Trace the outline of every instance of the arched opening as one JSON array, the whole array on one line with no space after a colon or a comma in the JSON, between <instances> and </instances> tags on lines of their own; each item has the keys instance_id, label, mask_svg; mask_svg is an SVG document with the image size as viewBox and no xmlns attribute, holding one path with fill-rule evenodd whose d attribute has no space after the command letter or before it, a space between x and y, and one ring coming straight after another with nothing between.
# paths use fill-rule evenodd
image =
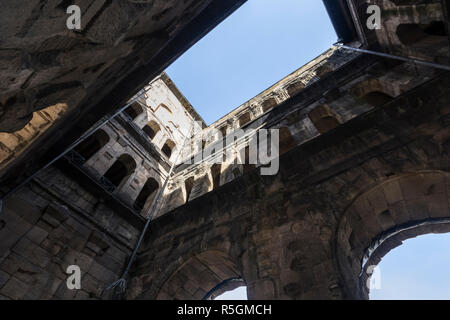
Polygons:
<instances>
[{"instance_id":1,"label":"arched opening","mask_svg":"<svg viewBox=\"0 0 450 320\"><path fill-rule=\"evenodd\" d=\"M399 246L392 250L382 258L370 280L370 291L369 295L371 300L431 300L450 299L450 273L443 271L448 269L450 262L450 254L448 254L450 246L450 233L443 234L428 234L413 238L408 239Z\"/></svg>"},{"instance_id":2,"label":"arched opening","mask_svg":"<svg viewBox=\"0 0 450 320\"><path fill-rule=\"evenodd\" d=\"M219 187L220 186L221 168L221 164L213 164L211 168L211 173L213 186L213 190Z\"/></svg>"},{"instance_id":3,"label":"arched opening","mask_svg":"<svg viewBox=\"0 0 450 320\"><path fill-rule=\"evenodd\" d=\"M136 119L142 112L143 114L143 108L136 102L135 102L129 106L129 107L125 109L124 113L132 120Z\"/></svg>"},{"instance_id":4,"label":"arched opening","mask_svg":"<svg viewBox=\"0 0 450 320\"><path fill-rule=\"evenodd\" d=\"M185 180L186 199L186 202L188 202L193 186L195 180L193 176Z\"/></svg>"},{"instance_id":5,"label":"arched opening","mask_svg":"<svg viewBox=\"0 0 450 320\"><path fill-rule=\"evenodd\" d=\"M160 127L156 121L152 120L148 123L148 124L143 127L143 131L147 134L150 139L152 140L160 130Z\"/></svg>"},{"instance_id":6,"label":"arched opening","mask_svg":"<svg viewBox=\"0 0 450 320\"><path fill-rule=\"evenodd\" d=\"M251 121L251 117L250 112L246 112L240 116L239 119L239 126L241 127L250 122Z\"/></svg>"},{"instance_id":7,"label":"arched opening","mask_svg":"<svg viewBox=\"0 0 450 320\"><path fill-rule=\"evenodd\" d=\"M164 123L168 124L173 118L172 110L164 104L161 104L156 108L155 113L156 117L163 123Z\"/></svg>"},{"instance_id":8,"label":"arched opening","mask_svg":"<svg viewBox=\"0 0 450 320\"><path fill-rule=\"evenodd\" d=\"M241 275L236 263L226 254L220 251L213 250L209 250L196 255L190 258L176 270L163 285L157 297L158 300L197 300L208 299L212 300L226 292L246 285L244 281L230 281L230 279L242 279Z\"/></svg>"},{"instance_id":9,"label":"arched opening","mask_svg":"<svg viewBox=\"0 0 450 320\"><path fill-rule=\"evenodd\" d=\"M262 107L264 113L265 112L271 109L277 105L277 102L275 98L270 98L266 100L262 103Z\"/></svg>"},{"instance_id":10,"label":"arched opening","mask_svg":"<svg viewBox=\"0 0 450 320\"><path fill-rule=\"evenodd\" d=\"M224 126L219 129L219 130L222 136L222 139L226 138L227 134L227 126Z\"/></svg>"},{"instance_id":11,"label":"arched opening","mask_svg":"<svg viewBox=\"0 0 450 320\"><path fill-rule=\"evenodd\" d=\"M156 195L156 191L158 190L159 186L158 182L154 179L153 178L149 178L144 185L134 203L134 207L138 212L142 211L142 210L149 199Z\"/></svg>"},{"instance_id":12,"label":"arched opening","mask_svg":"<svg viewBox=\"0 0 450 320\"><path fill-rule=\"evenodd\" d=\"M299 92L301 90L305 88L305 84L303 82L299 81L297 82L295 82L289 85L286 89L290 97L291 96L292 96Z\"/></svg>"},{"instance_id":13,"label":"arched opening","mask_svg":"<svg viewBox=\"0 0 450 320\"><path fill-rule=\"evenodd\" d=\"M393 100L393 98L389 95L383 92L379 91L373 91L366 94L362 97L362 100L366 103L374 107L380 107Z\"/></svg>"},{"instance_id":14,"label":"arched opening","mask_svg":"<svg viewBox=\"0 0 450 320\"><path fill-rule=\"evenodd\" d=\"M131 175L134 171L136 167L136 162L131 156L127 154L123 154L117 159L104 175L103 178L114 186L114 188L117 188L125 178Z\"/></svg>"},{"instance_id":15,"label":"arched opening","mask_svg":"<svg viewBox=\"0 0 450 320\"><path fill-rule=\"evenodd\" d=\"M388 252L402 244L404 240L431 233L450 233L450 214L449 201L446 190L450 175L440 171L426 171L424 172L412 173L393 177L367 190L354 199L341 218L336 236L336 254L339 268L347 297L354 299L368 299L372 280L377 280L374 273L376 267Z\"/></svg>"},{"instance_id":16,"label":"arched opening","mask_svg":"<svg viewBox=\"0 0 450 320\"><path fill-rule=\"evenodd\" d=\"M398 37L402 44L407 45L419 45L432 44L433 41L439 41L446 38L447 34L446 35L445 24L441 21L433 21L428 24L400 24L397 28L396 33Z\"/></svg>"},{"instance_id":17,"label":"arched opening","mask_svg":"<svg viewBox=\"0 0 450 320\"><path fill-rule=\"evenodd\" d=\"M201 146L202 150L204 150L206 146L206 140L204 139L202 139Z\"/></svg>"},{"instance_id":18,"label":"arched opening","mask_svg":"<svg viewBox=\"0 0 450 320\"><path fill-rule=\"evenodd\" d=\"M74 150L75 151L84 158L84 162L88 160L109 142L109 135L105 131L100 129L86 139L75 147Z\"/></svg>"},{"instance_id":19,"label":"arched opening","mask_svg":"<svg viewBox=\"0 0 450 320\"><path fill-rule=\"evenodd\" d=\"M310 111L308 115L310 119L321 134L325 133L335 128L340 125L340 123L335 113L331 109L328 105L324 104L317 107Z\"/></svg>"},{"instance_id":20,"label":"arched opening","mask_svg":"<svg viewBox=\"0 0 450 320\"><path fill-rule=\"evenodd\" d=\"M168 139L163 146L161 150L167 157L168 158L170 158L172 154L174 147L175 149L175 144L172 140Z\"/></svg>"}]
</instances>

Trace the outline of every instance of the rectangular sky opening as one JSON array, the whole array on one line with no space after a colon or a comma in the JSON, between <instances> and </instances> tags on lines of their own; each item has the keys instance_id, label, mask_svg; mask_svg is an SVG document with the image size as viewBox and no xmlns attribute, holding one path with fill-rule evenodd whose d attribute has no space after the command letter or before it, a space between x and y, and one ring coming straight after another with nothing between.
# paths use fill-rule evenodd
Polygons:
<instances>
[{"instance_id":1,"label":"rectangular sky opening","mask_svg":"<svg viewBox=\"0 0 450 320\"><path fill-rule=\"evenodd\" d=\"M330 48L337 38L336 34L322 1L300 0L250 0L208 34L172 64L166 71L177 86L203 118L208 125L225 115Z\"/></svg>"}]
</instances>

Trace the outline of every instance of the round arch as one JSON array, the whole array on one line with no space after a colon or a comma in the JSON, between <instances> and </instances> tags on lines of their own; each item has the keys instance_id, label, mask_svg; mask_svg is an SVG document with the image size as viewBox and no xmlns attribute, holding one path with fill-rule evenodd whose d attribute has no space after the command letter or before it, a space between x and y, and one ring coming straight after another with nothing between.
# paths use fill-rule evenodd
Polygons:
<instances>
[{"instance_id":1,"label":"round arch","mask_svg":"<svg viewBox=\"0 0 450 320\"><path fill-rule=\"evenodd\" d=\"M124 110L124 112L131 120L135 120L138 116L144 112L144 110L142 106L139 103L135 102L129 106L129 107Z\"/></svg>"},{"instance_id":2,"label":"round arch","mask_svg":"<svg viewBox=\"0 0 450 320\"><path fill-rule=\"evenodd\" d=\"M99 129L90 136L75 147L74 146L74 150L83 157L84 161L88 160L108 143L110 139L109 135L103 130Z\"/></svg>"},{"instance_id":3,"label":"round arch","mask_svg":"<svg viewBox=\"0 0 450 320\"><path fill-rule=\"evenodd\" d=\"M341 217L335 236L335 251L337 266L348 298L355 299L368 299L370 289L367 285L373 266L378 264L387 253L396 247L400 246L404 240L428 233L441 233L450 232L450 215L448 189L450 182L450 174L442 171L422 171L393 177L367 190L356 197Z\"/></svg>"},{"instance_id":4,"label":"round arch","mask_svg":"<svg viewBox=\"0 0 450 320\"><path fill-rule=\"evenodd\" d=\"M116 188L123 182L125 178L130 176L134 172L136 168L136 163L132 156L128 154L122 154L113 164L106 172L103 176L103 179L105 179Z\"/></svg>"},{"instance_id":5,"label":"round arch","mask_svg":"<svg viewBox=\"0 0 450 320\"><path fill-rule=\"evenodd\" d=\"M152 140L154 139L156 135L161 129L159 125L156 121L152 120L151 120L143 127L143 131L147 134L150 139Z\"/></svg>"},{"instance_id":6,"label":"round arch","mask_svg":"<svg viewBox=\"0 0 450 320\"><path fill-rule=\"evenodd\" d=\"M157 294L157 300L200 300L204 298L208 295L208 299L213 299L225 292L246 284L242 281L228 281L231 279L242 279L241 273L237 266L236 262L224 252L215 250L207 250L188 258L164 283Z\"/></svg>"}]
</instances>

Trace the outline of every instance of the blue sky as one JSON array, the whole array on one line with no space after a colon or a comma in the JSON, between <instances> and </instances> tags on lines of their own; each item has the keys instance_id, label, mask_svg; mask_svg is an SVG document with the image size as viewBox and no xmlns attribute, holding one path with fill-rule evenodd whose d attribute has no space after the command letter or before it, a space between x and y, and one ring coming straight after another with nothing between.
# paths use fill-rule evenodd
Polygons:
<instances>
[{"instance_id":1,"label":"blue sky","mask_svg":"<svg viewBox=\"0 0 450 320\"><path fill-rule=\"evenodd\" d=\"M235 289L224 293L216 298L215 300L247 300L247 288L245 287L240 287Z\"/></svg>"},{"instance_id":2,"label":"blue sky","mask_svg":"<svg viewBox=\"0 0 450 320\"><path fill-rule=\"evenodd\" d=\"M379 265L381 285L379 290L371 290L370 298L375 300L382 299L400 299L404 300L417 299L450 299L450 233L445 234L430 234L411 239L406 240L404 244L390 251L382 260Z\"/></svg>"},{"instance_id":3,"label":"blue sky","mask_svg":"<svg viewBox=\"0 0 450 320\"><path fill-rule=\"evenodd\" d=\"M325 51L336 41L337 37L321 0L250 0L196 44L166 70L177 86L208 124L210 124L258 94Z\"/></svg>"},{"instance_id":4,"label":"blue sky","mask_svg":"<svg viewBox=\"0 0 450 320\"><path fill-rule=\"evenodd\" d=\"M321 0L250 0L201 40L169 67L166 71L187 98L209 125L314 58L329 48L337 38ZM381 289L371 291L371 299L450 299L450 234L446 235L428 235L406 241L403 245L390 252L379 265L381 273ZM246 299L246 287L241 287L219 298L224 299Z\"/></svg>"}]
</instances>

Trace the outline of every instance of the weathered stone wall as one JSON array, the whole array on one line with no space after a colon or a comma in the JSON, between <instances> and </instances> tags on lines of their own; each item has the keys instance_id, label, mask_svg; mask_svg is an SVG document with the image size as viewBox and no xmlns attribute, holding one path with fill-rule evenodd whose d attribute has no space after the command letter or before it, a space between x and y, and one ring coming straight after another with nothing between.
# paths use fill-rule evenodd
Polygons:
<instances>
[{"instance_id":1,"label":"weathered stone wall","mask_svg":"<svg viewBox=\"0 0 450 320\"><path fill-rule=\"evenodd\" d=\"M55 0L37 1L18 1L3 3L0 11L4 26L1 37L2 53L0 58L2 62L1 101L6 103L2 105L2 117L0 121L0 130L9 132L21 129L30 119L32 112L59 103L66 103L72 111L88 95L92 94L91 90L101 77L104 85L110 81L109 87L116 84L135 68L146 63L171 39L211 2L209 1L189 1L181 3L174 1L142 1L138 2L125 0L111 1L98 1L88 0L80 1L82 30L78 32L69 30L66 26L68 2ZM121 60L127 61L126 68L120 68L121 72L116 72ZM163 33L158 36L154 35L159 31Z\"/></svg>"},{"instance_id":2,"label":"weathered stone wall","mask_svg":"<svg viewBox=\"0 0 450 320\"><path fill-rule=\"evenodd\" d=\"M354 73L351 80L337 84L315 100L303 95L304 99L301 109L293 107L281 117L273 117L273 110L317 82L322 83L329 73L343 73L339 70L359 55L351 51L333 48L329 50L220 119L201 132L202 139L196 140L196 145L185 145L183 161L203 155L203 161L189 166L181 165L169 184L166 198L165 205L159 214L163 214L186 202L213 190L218 185L225 184L245 174L244 156L249 140L261 127L267 129L280 129L280 150L281 154L316 137L404 93L434 76L437 71L412 64L399 64L391 61L373 65L363 74ZM372 30L364 29L364 36L374 48L399 55L445 63L448 59L450 53L449 40L446 29L447 21L441 1L434 1L417 4L413 1L394 3L380 0L374 3L381 8L383 24L380 29ZM234 155L219 167L219 176L215 187L213 168L215 158L210 156L210 149L221 150L222 148ZM233 146L226 146L222 140L242 128L248 131L248 135ZM363 1L355 1L360 21L364 26L367 18L366 10L369 4ZM413 38L409 41L401 42L402 32ZM403 32L404 25L409 29ZM440 29L440 24L444 25L444 29Z\"/></svg>"},{"instance_id":3,"label":"weathered stone wall","mask_svg":"<svg viewBox=\"0 0 450 320\"><path fill-rule=\"evenodd\" d=\"M429 217L449 217L449 187L450 151L448 121L449 75L442 75L398 97L394 100L307 142L282 156L280 170L276 176L262 176L255 170L244 176L200 197L154 221L147 237L147 249L142 252L135 270L130 298L161 299L199 298L224 279L238 275L246 281L250 299L313 299L360 298L361 294L353 289L358 280L356 271L366 246L380 232L401 224ZM343 228L340 223L353 203L368 193L370 203L358 211L361 217ZM385 198L376 192L394 180L401 181L401 193L390 192ZM397 219L398 214L392 207L391 219L379 217L385 212L384 201L404 210L405 219ZM352 270L340 266L351 259ZM212 261L222 261L220 268ZM352 227L356 236L350 237ZM429 176L426 171L436 172ZM361 239L360 234L369 235Z\"/></svg>"},{"instance_id":4,"label":"weathered stone wall","mask_svg":"<svg viewBox=\"0 0 450 320\"><path fill-rule=\"evenodd\" d=\"M402 1L378 0L371 3L378 5L382 8L381 28L374 30L376 40L383 50L389 52L399 55L413 57L421 59L443 63L449 63L450 59L450 49L448 33L448 18L446 18L446 8L443 8L445 1L434 0L430 1ZM360 17L363 22L367 16L363 11L367 4L364 5L363 1L359 1L360 11ZM430 46L435 49L430 51Z\"/></svg>"},{"instance_id":5,"label":"weathered stone wall","mask_svg":"<svg viewBox=\"0 0 450 320\"><path fill-rule=\"evenodd\" d=\"M251 121L243 126L247 134L232 145L225 145L226 138L217 132L221 127L214 124L202 131L203 137L209 137L202 150L201 141L197 140L198 145L193 148L194 153L184 158L184 161L193 156L194 161L192 165L180 165L170 184L167 192L177 193L173 197L178 198L176 202L166 201L166 207L161 210L160 215L171 210L191 199L194 199L208 192L245 174L246 170L245 148L248 148L250 139L256 135L259 129L279 129L280 141L279 152L282 154L297 146L301 145L318 136L324 134L338 126L393 99L419 85L434 75L435 70L427 68L416 68L412 64L384 63L374 63L363 70L358 70L357 63L350 60L359 57L345 50L331 50L322 56L276 84L273 88L284 88L294 81L301 82L309 78L313 79L298 91L291 93L292 97L301 92L307 97L301 104L291 104L287 93L284 103L276 104L264 112L260 104L267 92L264 92L225 117L225 122L232 123L227 132L228 138L232 137L234 132L240 128L238 115L249 110L249 104L253 103L258 109ZM216 186L214 186L214 174L212 169L216 158L220 160L220 156L210 156L208 149L223 150L233 156L220 166ZM337 82L330 82L326 75L336 68ZM186 188L188 179L194 179L189 196ZM328 69L328 73L322 74L322 79L317 76L317 69ZM203 160L199 164L195 160L203 150ZM277 114L273 113L279 108L285 108ZM316 94L316 98L312 98L311 90ZM355 69L350 69L354 63ZM267 91L273 93L275 89ZM261 167L260 163L255 167Z\"/></svg>"},{"instance_id":6,"label":"weathered stone wall","mask_svg":"<svg viewBox=\"0 0 450 320\"><path fill-rule=\"evenodd\" d=\"M53 168L44 172L34 181L6 201L0 221L0 295L1 299L104 299L112 297L112 292L104 289L119 278L127 258L130 254L139 234L140 226L130 224L128 220L118 215L114 208L85 190L78 184L58 170ZM68 290L66 283L68 276L66 270L69 265L78 265L81 269L81 290Z\"/></svg>"}]
</instances>

